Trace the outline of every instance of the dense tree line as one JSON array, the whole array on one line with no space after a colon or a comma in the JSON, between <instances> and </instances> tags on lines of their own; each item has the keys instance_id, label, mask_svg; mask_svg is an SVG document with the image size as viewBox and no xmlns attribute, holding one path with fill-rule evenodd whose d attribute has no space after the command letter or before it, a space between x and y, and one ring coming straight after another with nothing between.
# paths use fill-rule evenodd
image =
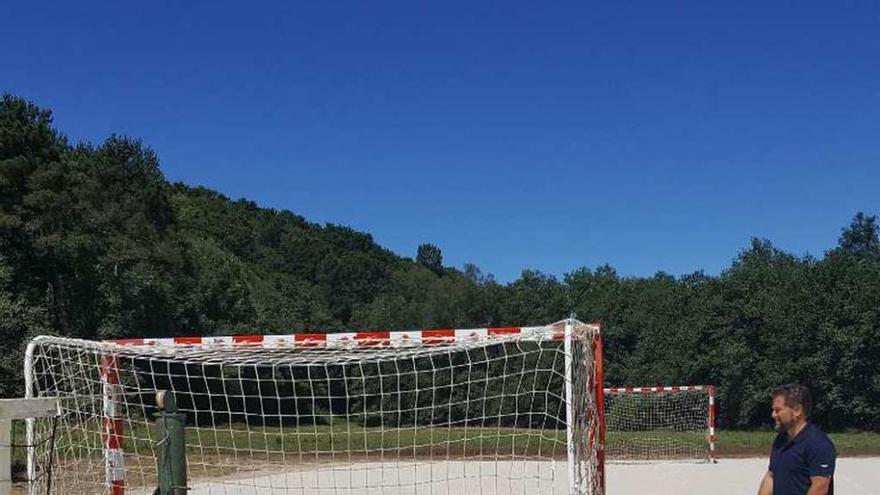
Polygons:
<instances>
[{"instance_id":1,"label":"dense tree line","mask_svg":"<svg viewBox=\"0 0 880 495\"><path fill-rule=\"evenodd\" d=\"M0 334L5 348L0 360L0 393L20 395L23 347L34 334L54 334L89 338L199 334L319 332L369 328L402 329L548 323L575 312L581 320L602 322L606 347L606 385L714 383L719 389L721 423L728 427L753 427L769 423L768 391L777 384L797 380L811 385L817 396L816 419L829 429L880 429L880 246L876 217L859 212L842 231L838 245L819 258L791 255L757 238L718 277L697 273L676 277L661 272L648 278L620 277L611 266L577 269L560 279L528 269L513 283L501 284L472 264L458 269L443 266L441 249L431 244L422 245L412 260L376 245L371 236L343 226L314 224L291 212L262 208L248 200L233 200L208 189L166 182L155 153L137 139L112 135L101 144L71 143L52 124L52 113L16 96L5 95L0 102Z\"/></svg>"}]
</instances>

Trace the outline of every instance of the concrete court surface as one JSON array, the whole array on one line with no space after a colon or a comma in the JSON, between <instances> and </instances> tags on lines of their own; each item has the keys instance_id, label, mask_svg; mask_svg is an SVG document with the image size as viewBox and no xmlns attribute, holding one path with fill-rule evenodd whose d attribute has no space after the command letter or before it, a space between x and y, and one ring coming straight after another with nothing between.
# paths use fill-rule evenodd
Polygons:
<instances>
[{"instance_id":1,"label":"concrete court surface","mask_svg":"<svg viewBox=\"0 0 880 495\"><path fill-rule=\"evenodd\" d=\"M455 461L428 463L404 462L394 463L364 463L347 466L320 465L317 469L257 472L245 477L192 481L189 495L401 495L407 494L444 495L512 495L569 494L565 463L531 463L527 466L520 462L471 462ZM680 463L628 464L608 464L607 469L607 495L668 495L696 494L729 495L754 494L767 466L767 458L722 459L716 464ZM835 494L840 495L880 495L880 458L839 458L835 480Z\"/></svg>"}]
</instances>

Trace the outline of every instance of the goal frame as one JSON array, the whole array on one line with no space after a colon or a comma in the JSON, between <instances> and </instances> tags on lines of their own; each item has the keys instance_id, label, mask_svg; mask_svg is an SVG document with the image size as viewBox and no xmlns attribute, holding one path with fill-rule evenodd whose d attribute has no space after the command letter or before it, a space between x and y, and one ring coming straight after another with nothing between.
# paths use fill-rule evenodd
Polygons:
<instances>
[{"instance_id":1,"label":"goal frame","mask_svg":"<svg viewBox=\"0 0 880 495\"><path fill-rule=\"evenodd\" d=\"M552 324L532 327L491 327L471 329L437 329L410 331L374 331L335 333L306 333L283 335L186 336L166 338L134 338L105 340L100 343L121 346L143 346L171 349L184 346L231 348L241 346L291 350L302 349L355 349L369 347L428 346L444 346L462 342L485 342L490 345L496 340L519 335L525 336L524 341L559 341L564 347L564 388L569 489L572 494L581 493L576 466L577 446L583 444L575 441L573 423L586 420L575 415L572 386L574 365L572 347L574 324L589 328L592 336L591 344L593 373L589 378L589 392L593 397L598 417L586 419L591 426L586 440L595 451L599 494L605 494L605 431L603 377L603 351L600 325L596 323L583 323L570 318ZM102 388L103 418L102 441L103 445L107 493L111 495L125 495L125 474L122 445L125 432L122 413L116 406L123 391L119 371L121 359L111 351L100 356L100 376ZM35 493L36 453L33 445L34 431L34 418L27 420L28 451L27 460L31 494ZM28 345L25 357L26 397L35 397L33 369L34 350L41 337L37 337Z\"/></svg>"},{"instance_id":2,"label":"goal frame","mask_svg":"<svg viewBox=\"0 0 880 495\"><path fill-rule=\"evenodd\" d=\"M647 396L658 393L671 393L706 392L708 399L706 418L707 461L713 463L717 463L716 440L716 403L715 398L716 390L713 385L677 385L675 386L622 387L607 387L603 389L603 395L640 395Z\"/></svg>"}]
</instances>

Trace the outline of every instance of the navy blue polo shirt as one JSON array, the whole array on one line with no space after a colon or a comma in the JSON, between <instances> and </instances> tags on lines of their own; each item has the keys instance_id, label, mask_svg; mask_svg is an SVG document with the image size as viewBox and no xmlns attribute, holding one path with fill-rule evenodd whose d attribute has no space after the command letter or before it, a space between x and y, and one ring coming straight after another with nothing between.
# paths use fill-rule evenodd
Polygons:
<instances>
[{"instance_id":1,"label":"navy blue polo shirt","mask_svg":"<svg viewBox=\"0 0 880 495\"><path fill-rule=\"evenodd\" d=\"M832 477L831 485L828 494L833 495L833 475L835 470L836 452L833 444L826 434L809 422L798 434L795 438L791 439L784 433L779 434L773 444L771 452L769 469L773 474L773 495L804 495L810 487L810 476L823 476Z\"/></svg>"}]
</instances>

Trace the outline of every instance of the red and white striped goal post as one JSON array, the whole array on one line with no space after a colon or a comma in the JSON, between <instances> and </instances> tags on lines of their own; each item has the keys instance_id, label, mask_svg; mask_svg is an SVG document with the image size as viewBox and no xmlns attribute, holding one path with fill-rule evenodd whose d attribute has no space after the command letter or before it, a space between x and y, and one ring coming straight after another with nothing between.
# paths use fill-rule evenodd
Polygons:
<instances>
[{"instance_id":1,"label":"red and white striped goal post","mask_svg":"<svg viewBox=\"0 0 880 495\"><path fill-rule=\"evenodd\" d=\"M656 393L706 392L708 399L707 424L709 448L708 451L708 457L711 462L717 462L716 445L716 418L715 387L712 385L690 385L688 386L663 386L629 387L604 388L602 393L610 395L639 394L647 395Z\"/></svg>"}]
</instances>

